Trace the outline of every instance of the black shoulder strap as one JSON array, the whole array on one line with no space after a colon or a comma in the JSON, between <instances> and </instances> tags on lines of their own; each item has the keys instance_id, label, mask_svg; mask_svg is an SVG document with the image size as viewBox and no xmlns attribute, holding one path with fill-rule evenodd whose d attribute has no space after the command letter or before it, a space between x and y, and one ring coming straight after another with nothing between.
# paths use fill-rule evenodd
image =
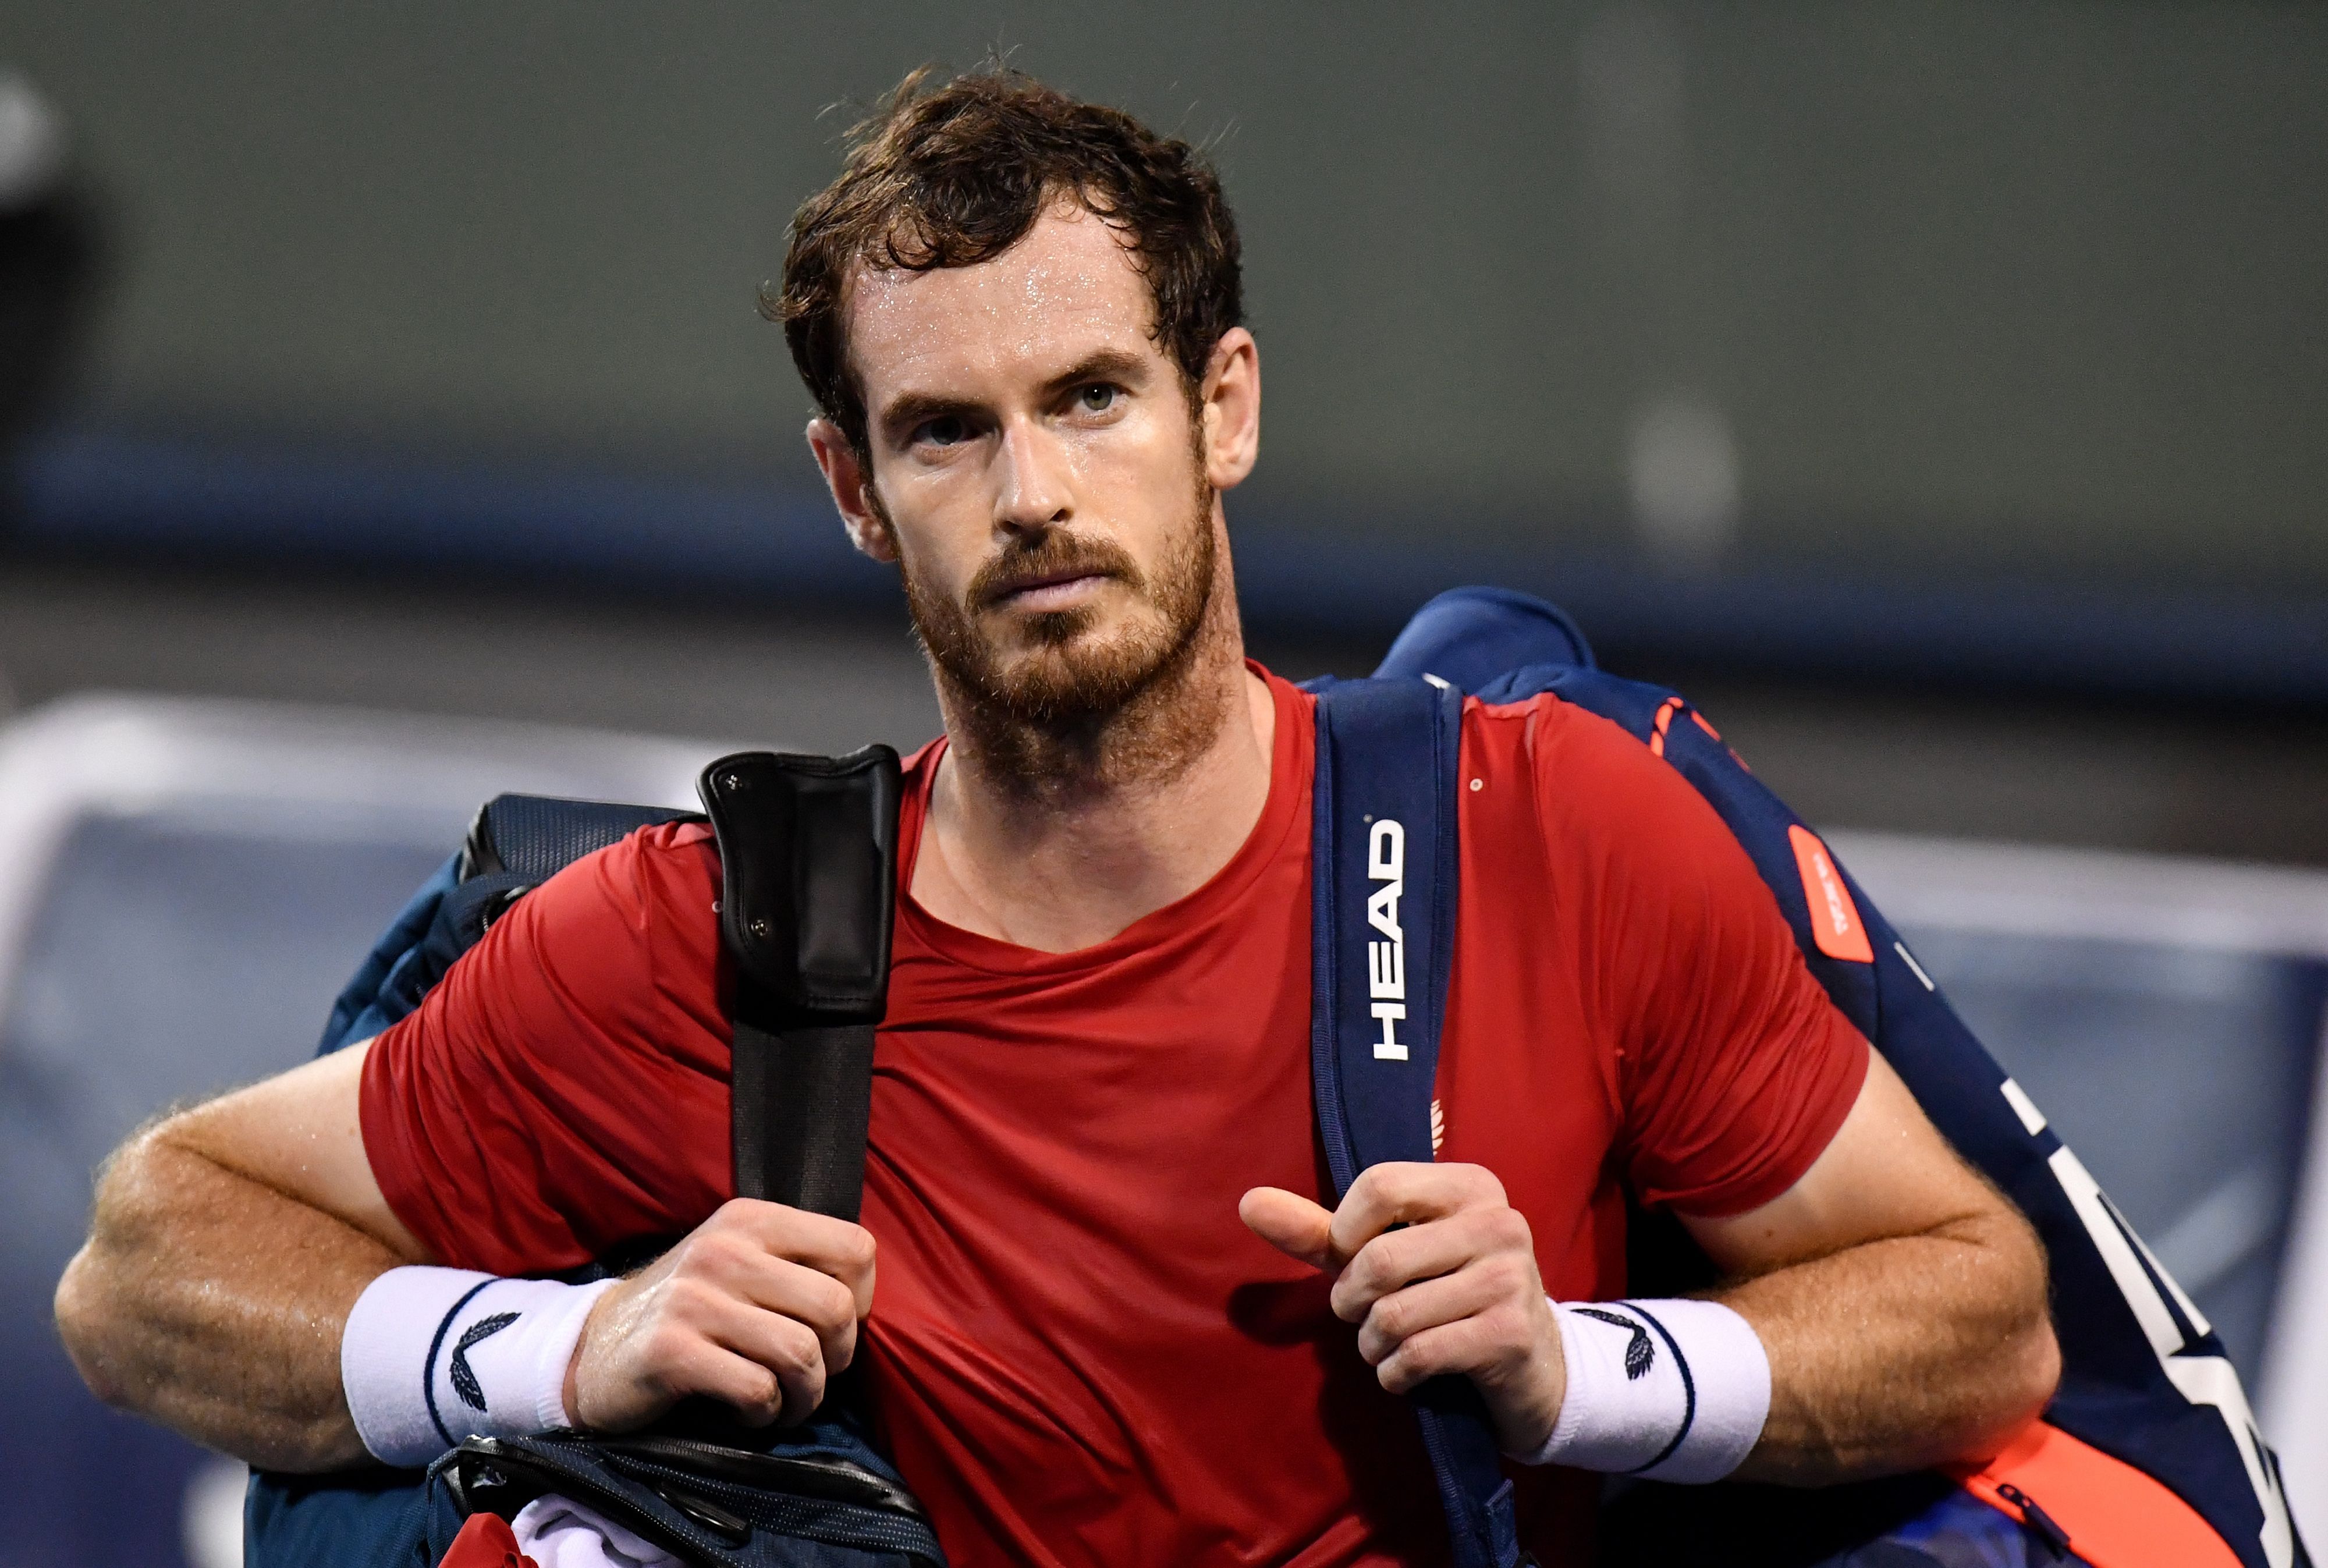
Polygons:
<instances>
[{"instance_id":1,"label":"black shoulder strap","mask_svg":"<svg viewBox=\"0 0 2328 1568\"><path fill-rule=\"evenodd\" d=\"M721 934L735 967L732 1149L737 1193L854 1221L859 1212L875 1028L885 1011L896 881L900 766L894 750L877 745L839 758L750 752L721 758L702 774L698 788L718 838L722 870Z\"/></svg>"}]
</instances>

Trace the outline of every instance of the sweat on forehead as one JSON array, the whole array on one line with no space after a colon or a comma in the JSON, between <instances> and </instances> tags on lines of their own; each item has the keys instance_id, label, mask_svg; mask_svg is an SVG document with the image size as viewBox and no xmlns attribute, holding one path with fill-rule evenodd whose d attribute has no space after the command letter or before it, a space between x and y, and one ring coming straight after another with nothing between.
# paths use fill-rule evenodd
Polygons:
<instances>
[{"instance_id":1,"label":"sweat on forehead","mask_svg":"<svg viewBox=\"0 0 2328 1568\"><path fill-rule=\"evenodd\" d=\"M975 264L924 270L887 268L868 260L852 269L843 300L844 342L849 376L863 390L908 365L992 369L1105 348L1159 352L1153 293L1129 244L1113 227L1075 205L1055 206L1008 250Z\"/></svg>"}]
</instances>

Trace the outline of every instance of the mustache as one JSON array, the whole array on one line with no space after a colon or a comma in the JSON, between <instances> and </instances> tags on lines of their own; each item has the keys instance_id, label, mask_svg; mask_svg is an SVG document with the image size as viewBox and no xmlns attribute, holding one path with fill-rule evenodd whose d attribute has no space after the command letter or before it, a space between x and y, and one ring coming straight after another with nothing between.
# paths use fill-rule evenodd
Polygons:
<instances>
[{"instance_id":1,"label":"mustache","mask_svg":"<svg viewBox=\"0 0 2328 1568\"><path fill-rule=\"evenodd\" d=\"M990 608L1016 593L1046 581L1088 576L1113 578L1136 589L1141 586L1141 575L1127 552L1111 541L1087 538L1052 529L1012 547L979 568L965 591L965 601L973 609Z\"/></svg>"}]
</instances>

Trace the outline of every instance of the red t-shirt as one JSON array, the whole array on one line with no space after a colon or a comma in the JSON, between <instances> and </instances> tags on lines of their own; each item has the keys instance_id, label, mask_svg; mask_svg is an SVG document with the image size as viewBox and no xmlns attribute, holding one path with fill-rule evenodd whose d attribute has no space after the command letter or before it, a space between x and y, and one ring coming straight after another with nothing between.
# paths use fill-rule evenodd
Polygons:
<instances>
[{"instance_id":1,"label":"red t-shirt","mask_svg":"<svg viewBox=\"0 0 2328 1568\"><path fill-rule=\"evenodd\" d=\"M1327 1282L1251 1236L1235 1216L1239 1195L1261 1183L1320 1197L1327 1189L1310 1087L1311 699L1270 676L1278 718L1269 801L1245 844L1206 885L1091 949L1053 955L961 931L900 897L887 1018L878 1036L863 1219L878 1242L878 1287L861 1357L887 1445L957 1564L1371 1564L1443 1561L1443 1524L1413 1420L1380 1388L1327 1303ZM1742 1212L1780 1195L1826 1148L1859 1089L1867 1049L1807 972L1774 900L1725 828L1684 780L1610 723L1547 697L1465 710L1459 943L1439 1075L1446 1159L1488 1165L1530 1222L1546 1288L1563 1300L1622 1293L1621 1186L1702 1215ZM387 1201L440 1262L507 1273L562 1270L633 1240L685 1233L729 1196L728 1038L715 910L719 869L707 828L651 828L570 868L518 903L408 1018L379 1038L362 1074L361 1132ZM1519 1467L1525 1539L1548 1562L1579 1561L1589 1538L1592 1479ZM908 762L900 886L909 885L939 742Z\"/></svg>"}]
</instances>

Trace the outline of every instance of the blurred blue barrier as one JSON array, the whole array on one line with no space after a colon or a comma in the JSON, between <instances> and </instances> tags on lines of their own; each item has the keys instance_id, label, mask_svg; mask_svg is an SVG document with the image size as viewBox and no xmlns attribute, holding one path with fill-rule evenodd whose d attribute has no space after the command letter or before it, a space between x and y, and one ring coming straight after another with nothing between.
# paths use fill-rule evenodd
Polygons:
<instances>
[{"instance_id":1,"label":"blurred blue barrier","mask_svg":"<svg viewBox=\"0 0 2328 1568\"><path fill-rule=\"evenodd\" d=\"M1831 846L1905 934L1915 957L2078 1154L2220 1335L2284 1462L2286 1490L2300 1526L2315 1537L2328 1527L2328 872L2165 858L1835 832Z\"/></svg>"},{"instance_id":2,"label":"blurred blue barrier","mask_svg":"<svg viewBox=\"0 0 2328 1568\"><path fill-rule=\"evenodd\" d=\"M442 847L380 839L278 837L250 826L181 821L164 814L86 817L66 837L23 952L0 1041L0 1190L9 1194L0 1264L0 1322L14 1325L0 1350L0 1405L16 1415L0 1425L0 1481L9 1524L0 1560L14 1564L176 1562L186 1493L204 1456L170 1433L99 1406L81 1388L49 1325L49 1298L87 1222L89 1170L126 1131L164 1104L277 1072L298 1060L319 1027L318 988L376 935L381 911L407 895L442 859Z\"/></svg>"},{"instance_id":3,"label":"blurred blue barrier","mask_svg":"<svg viewBox=\"0 0 2328 1568\"><path fill-rule=\"evenodd\" d=\"M183 700L80 699L0 727L0 1568L55 1568L76 1563L238 1564L240 1498L233 1469L173 1434L103 1408L83 1390L53 1332L50 1302L59 1274L85 1232L92 1169L134 1126L169 1104L277 1072L312 1054L333 994L396 909L459 840L477 803L501 789L690 804L696 768L730 746Z\"/></svg>"},{"instance_id":4,"label":"blurred blue barrier","mask_svg":"<svg viewBox=\"0 0 2328 1568\"><path fill-rule=\"evenodd\" d=\"M1238 585L1248 620L1273 634L1384 640L1433 591L1468 582L1493 582L1551 597L1591 627L1603 654L1816 676L2328 707L2328 603L2070 584L1963 582L1767 562L1681 573L1634 556L1564 548L1538 532L1449 526L1443 518L1328 515L1268 503L1265 492L1234 505ZM79 550L132 549L211 559L380 566L470 575L513 587L561 580L828 608L894 603L892 575L854 555L821 493L776 487L665 481L566 470L402 463L355 455L224 446L83 431L63 433L32 449L21 471L23 538L35 545Z\"/></svg>"}]
</instances>

